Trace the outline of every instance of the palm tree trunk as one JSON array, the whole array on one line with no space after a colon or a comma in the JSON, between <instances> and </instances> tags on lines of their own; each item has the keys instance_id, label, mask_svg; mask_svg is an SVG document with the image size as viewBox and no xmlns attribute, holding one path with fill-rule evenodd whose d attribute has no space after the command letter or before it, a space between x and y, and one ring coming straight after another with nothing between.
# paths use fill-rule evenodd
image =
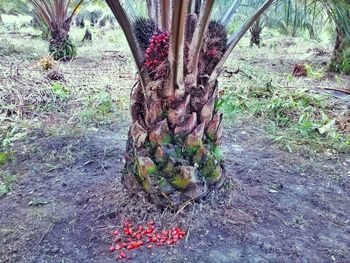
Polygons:
<instances>
[{"instance_id":1,"label":"palm tree trunk","mask_svg":"<svg viewBox=\"0 0 350 263\"><path fill-rule=\"evenodd\" d=\"M348 74L350 74L350 42L346 37L346 33L345 33L340 25L337 25L336 31L337 35L332 57L329 69L331 71L338 72L342 72Z\"/></svg>"},{"instance_id":2,"label":"palm tree trunk","mask_svg":"<svg viewBox=\"0 0 350 263\"><path fill-rule=\"evenodd\" d=\"M138 83L132 92L131 105L132 124L128 136L126 163L122 179L124 185L128 188L136 188L143 187L158 204L175 205L187 200L195 200L203 197L214 187L220 187L224 181L223 162L220 158L220 148L222 133L222 114L215 109L215 103L218 94L217 83L212 87L202 79L197 88L187 90L180 96L163 97L161 92L167 83L160 81L149 81L145 89Z\"/></svg>"},{"instance_id":3,"label":"palm tree trunk","mask_svg":"<svg viewBox=\"0 0 350 263\"><path fill-rule=\"evenodd\" d=\"M133 26L119 0L106 0L124 32L137 66L140 80L134 87L131 93L131 108L132 124L129 130L122 181L126 188L138 190L142 187L157 204L176 206L186 201L199 199L207 195L210 191L223 185L225 174L220 149L223 125L223 118L217 107L218 89L217 79L223 69L223 64L234 47L256 20L275 0L266 0L246 22L228 39L225 24L210 19L215 0L194 1L196 14L188 13L189 1L179 1L161 0L159 4L157 23L143 19L145 28ZM236 0L229 12L232 16L240 1ZM158 25L158 30L153 30L153 24Z\"/></svg>"},{"instance_id":4,"label":"palm tree trunk","mask_svg":"<svg viewBox=\"0 0 350 263\"><path fill-rule=\"evenodd\" d=\"M76 49L75 47L69 38L69 37L68 33L70 28L70 24L66 22L66 25L61 28L56 28L58 29L52 32L51 33L51 37L49 47L49 52L53 57L56 60L60 60L64 61L69 60L75 56L76 54Z\"/></svg>"},{"instance_id":5,"label":"palm tree trunk","mask_svg":"<svg viewBox=\"0 0 350 263\"><path fill-rule=\"evenodd\" d=\"M250 42L250 46L256 45L256 46L260 47L261 37L261 33L262 29L260 23L260 18L257 19L257 20L250 29L251 35Z\"/></svg>"}]
</instances>

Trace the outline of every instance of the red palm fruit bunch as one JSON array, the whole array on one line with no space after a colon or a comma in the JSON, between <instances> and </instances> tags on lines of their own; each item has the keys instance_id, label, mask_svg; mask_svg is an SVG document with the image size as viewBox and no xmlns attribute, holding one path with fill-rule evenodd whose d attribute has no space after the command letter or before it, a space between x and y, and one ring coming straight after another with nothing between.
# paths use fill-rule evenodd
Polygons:
<instances>
[{"instance_id":1,"label":"red palm fruit bunch","mask_svg":"<svg viewBox=\"0 0 350 263\"><path fill-rule=\"evenodd\" d=\"M227 33L224 26L218 22L216 21L210 21L208 27L207 40L208 38L206 47L207 49L205 54L210 57L215 57L219 55L222 55L226 49L227 43Z\"/></svg>"},{"instance_id":2,"label":"red palm fruit bunch","mask_svg":"<svg viewBox=\"0 0 350 263\"><path fill-rule=\"evenodd\" d=\"M150 36L149 32L154 32L152 36L150 37L148 46L145 51L145 60L144 64L149 73L151 78L155 80L165 78L167 75L168 55L169 47L169 33L160 31L150 22L144 22L137 24L138 28L142 28L149 24L148 34L144 34L143 40L139 36L138 39L140 45L144 46L145 41L145 37ZM226 49L227 43L227 33L223 25L216 21L209 21L208 30L203 48L202 55L205 61L204 65L206 65L208 73L217 64ZM193 31L195 30L195 20L190 16L187 21L185 52L185 63L188 63L189 47L189 43L193 35Z\"/></svg>"},{"instance_id":3,"label":"red palm fruit bunch","mask_svg":"<svg viewBox=\"0 0 350 263\"><path fill-rule=\"evenodd\" d=\"M204 65L206 65L206 69L205 72L212 72L213 69L219 61L226 50L227 42L227 33L224 26L218 22L213 20L209 22L207 34L205 38L205 42L203 48L203 57L205 61Z\"/></svg>"},{"instance_id":4,"label":"red palm fruit bunch","mask_svg":"<svg viewBox=\"0 0 350 263\"><path fill-rule=\"evenodd\" d=\"M145 61L144 63L151 77L155 79L165 78L167 73L167 66L169 46L169 34L166 32L155 32L149 41L149 45L145 53Z\"/></svg>"},{"instance_id":5,"label":"red palm fruit bunch","mask_svg":"<svg viewBox=\"0 0 350 263\"><path fill-rule=\"evenodd\" d=\"M173 245L177 243L180 239L184 238L186 232L179 227L174 227L170 229L158 230L156 229L154 220L150 220L146 226L140 225L134 226L131 222L125 221L122 228L112 231L113 239L113 244L109 248L109 252L117 252L117 259L131 259L131 256L128 251L129 251L146 246L149 250L156 246Z\"/></svg>"}]
</instances>

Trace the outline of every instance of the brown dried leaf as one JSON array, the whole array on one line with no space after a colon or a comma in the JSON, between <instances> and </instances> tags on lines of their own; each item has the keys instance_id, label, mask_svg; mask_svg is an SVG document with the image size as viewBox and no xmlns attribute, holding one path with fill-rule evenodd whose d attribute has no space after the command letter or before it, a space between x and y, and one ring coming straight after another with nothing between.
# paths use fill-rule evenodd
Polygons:
<instances>
[{"instance_id":1,"label":"brown dried leaf","mask_svg":"<svg viewBox=\"0 0 350 263\"><path fill-rule=\"evenodd\" d=\"M182 133L186 135L191 132L192 132L195 127L196 127L197 121L197 114L194 112L191 113L193 114L190 114L184 124L180 126L177 126L174 131L175 134L179 134Z\"/></svg>"},{"instance_id":2,"label":"brown dried leaf","mask_svg":"<svg viewBox=\"0 0 350 263\"><path fill-rule=\"evenodd\" d=\"M172 109L169 110L168 115L168 119L171 125L175 126L176 124L184 122L186 115L186 110L190 100L190 96L188 94L187 96L182 103L180 103L176 108Z\"/></svg>"},{"instance_id":3,"label":"brown dried leaf","mask_svg":"<svg viewBox=\"0 0 350 263\"><path fill-rule=\"evenodd\" d=\"M138 148L142 146L145 141L147 137L147 131L140 125L138 121L131 126L131 128L130 132L133 139L134 145Z\"/></svg>"},{"instance_id":4,"label":"brown dried leaf","mask_svg":"<svg viewBox=\"0 0 350 263\"><path fill-rule=\"evenodd\" d=\"M154 128L150 131L149 136L149 138L150 142L158 144L165 144L170 140L170 136L169 134L170 132L168 124L166 119L164 119L164 120L157 123Z\"/></svg>"}]
</instances>

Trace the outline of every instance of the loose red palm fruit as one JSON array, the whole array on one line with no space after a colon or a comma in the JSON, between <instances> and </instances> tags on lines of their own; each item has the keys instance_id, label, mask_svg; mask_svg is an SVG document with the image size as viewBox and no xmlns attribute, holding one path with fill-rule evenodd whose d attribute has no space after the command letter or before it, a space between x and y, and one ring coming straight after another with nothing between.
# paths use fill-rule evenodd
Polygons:
<instances>
[{"instance_id":1,"label":"loose red palm fruit","mask_svg":"<svg viewBox=\"0 0 350 263\"><path fill-rule=\"evenodd\" d=\"M144 242L141 240L140 240L136 242L137 246L142 246Z\"/></svg>"},{"instance_id":2,"label":"loose red palm fruit","mask_svg":"<svg viewBox=\"0 0 350 263\"><path fill-rule=\"evenodd\" d=\"M127 256L127 254L123 251L121 252L120 252L119 256L120 254L120 258L126 258Z\"/></svg>"},{"instance_id":3,"label":"loose red palm fruit","mask_svg":"<svg viewBox=\"0 0 350 263\"><path fill-rule=\"evenodd\" d=\"M135 247L132 245L128 245L127 248L129 250L133 249Z\"/></svg>"},{"instance_id":4,"label":"loose red palm fruit","mask_svg":"<svg viewBox=\"0 0 350 263\"><path fill-rule=\"evenodd\" d=\"M119 244L116 245L116 250L119 250L123 247Z\"/></svg>"},{"instance_id":5,"label":"loose red palm fruit","mask_svg":"<svg viewBox=\"0 0 350 263\"><path fill-rule=\"evenodd\" d=\"M110 253L111 252L114 252L115 250L115 248L112 244L109 248Z\"/></svg>"}]
</instances>

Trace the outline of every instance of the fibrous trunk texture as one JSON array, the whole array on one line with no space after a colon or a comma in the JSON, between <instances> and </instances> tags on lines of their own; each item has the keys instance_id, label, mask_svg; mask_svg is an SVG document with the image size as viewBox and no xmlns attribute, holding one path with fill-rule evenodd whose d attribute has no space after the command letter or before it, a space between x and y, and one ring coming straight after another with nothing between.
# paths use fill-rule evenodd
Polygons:
<instances>
[{"instance_id":1,"label":"fibrous trunk texture","mask_svg":"<svg viewBox=\"0 0 350 263\"><path fill-rule=\"evenodd\" d=\"M145 53L144 68L147 74L133 89L131 97L131 105L132 125L129 130L127 146L126 163L122 178L124 185L128 188L143 188L157 204L175 207L189 200L196 200L204 197L213 189L221 186L224 181L224 171L223 162L220 157L220 148L223 128L222 115L216 107L218 92L218 81L210 81L209 77L225 51L227 40L227 34L223 25L215 21L209 21L208 30L203 41L196 70L191 71L184 65L183 70L185 77L183 83L173 88L171 75L169 71L171 62L168 55L171 50L171 36L168 32L159 30L156 24L150 20L140 19L134 23L134 31L140 46ZM183 60L185 65L190 64L190 42L196 29L190 16L187 22L187 30L184 34L185 38L185 45L183 51Z\"/></svg>"},{"instance_id":2,"label":"fibrous trunk texture","mask_svg":"<svg viewBox=\"0 0 350 263\"><path fill-rule=\"evenodd\" d=\"M190 199L197 199L203 197L214 187L219 187L223 181L223 162L218 158L222 135L222 114L215 109L215 102L217 98L217 84L213 87L201 85L185 92L180 98L162 98L160 94L163 86L168 84L161 81L152 81L147 84L145 92L139 83L133 91L131 109L133 122L128 135L126 164L123 176L123 182L129 188L141 186L149 193L154 200L160 203L177 204ZM144 96L148 96L146 104Z\"/></svg>"},{"instance_id":3,"label":"fibrous trunk texture","mask_svg":"<svg viewBox=\"0 0 350 263\"><path fill-rule=\"evenodd\" d=\"M88 41L92 41L92 35L91 31L87 28L85 31L84 38L83 36L82 42Z\"/></svg>"},{"instance_id":4,"label":"fibrous trunk texture","mask_svg":"<svg viewBox=\"0 0 350 263\"><path fill-rule=\"evenodd\" d=\"M350 40L346 38L346 35L341 26L337 26L336 30L337 32L337 36L335 46L333 52L333 54L330 65L330 70L333 71L338 72L342 72L346 74L350 74Z\"/></svg>"},{"instance_id":5,"label":"fibrous trunk texture","mask_svg":"<svg viewBox=\"0 0 350 263\"><path fill-rule=\"evenodd\" d=\"M262 30L260 26L260 19L258 19L253 25L250 29L251 34L250 45L251 46L255 45L259 47L260 47L261 41L261 32Z\"/></svg>"}]
</instances>

